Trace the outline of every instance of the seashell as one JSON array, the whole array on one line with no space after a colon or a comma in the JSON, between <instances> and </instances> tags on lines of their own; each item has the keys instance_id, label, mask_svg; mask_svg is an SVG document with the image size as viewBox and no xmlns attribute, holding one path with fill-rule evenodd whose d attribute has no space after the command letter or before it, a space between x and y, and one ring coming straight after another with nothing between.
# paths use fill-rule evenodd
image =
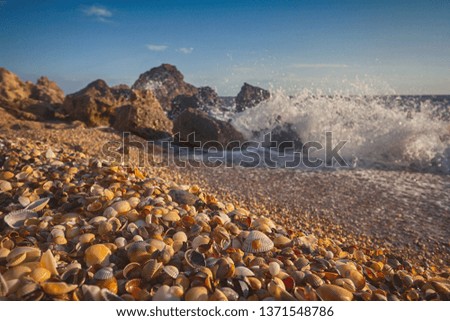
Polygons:
<instances>
[{"instance_id":1,"label":"seashell","mask_svg":"<svg viewBox=\"0 0 450 321\"><path fill-rule=\"evenodd\" d=\"M163 271L172 278L175 279L178 277L179 273L179 272L178 268L172 265L167 265L163 267Z\"/></svg>"},{"instance_id":2,"label":"seashell","mask_svg":"<svg viewBox=\"0 0 450 321\"><path fill-rule=\"evenodd\" d=\"M270 238L260 231L252 230L247 237L242 245L242 249L244 252L255 253L265 252L269 251L274 247L274 243L270 240Z\"/></svg>"},{"instance_id":3,"label":"seashell","mask_svg":"<svg viewBox=\"0 0 450 321\"><path fill-rule=\"evenodd\" d=\"M14 177L14 173L13 173L9 171L2 171L4 172L0 172L0 180L1 180L7 181L13 178ZM1 185L1 181L0 182Z\"/></svg>"},{"instance_id":4,"label":"seashell","mask_svg":"<svg viewBox=\"0 0 450 321\"><path fill-rule=\"evenodd\" d=\"M0 180L0 191L3 192L7 192L12 190L13 188L11 183L5 180Z\"/></svg>"},{"instance_id":5,"label":"seashell","mask_svg":"<svg viewBox=\"0 0 450 321\"><path fill-rule=\"evenodd\" d=\"M127 240L123 237L120 237L116 238L114 242L116 246L120 249L120 248L124 248L127 244Z\"/></svg>"},{"instance_id":6,"label":"seashell","mask_svg":"<svg viewBox=\"0 0 450 321\"><path fill-rule=\"evenodd\" d=\"M228 299L224 292L216 288L214 291L214 293L209 297L209 301L228 301Z\"/></svg>"},{"instance_id":7,"label":"seashell","mask_svg":"<svg viewBox=\"0 0 450 321\"><path fill-rule=\"evenodd\" d=\"M114 294L117 294L118 292L118 283L116 278L114 277L109 277L111 278L101 280L97 280L96 284L99 288L103 289L107 289Z\"/></svg>"},{"instance_id":8,"label":"seashell","mask_svg":"<svg viewBox=\"0 0 450 321\"><path fill-rule=\"evenodd\" d=\"M130 203L129 203L126 201L119 201L109 206L119 214L123 214L129 212L131 209Z\"/></svg>"},{"instance_id":9,"label":"seashell","mask_svg":"<svg viewBox=\"0 0 450 321\"><path fill-rule=\"evenodd\" d=\"M155 277L160 271L163 265L162 263L154 259L151 259L147 261L143 267L142 272L142 276L145 280L149 281Z\"/></svg>"},{"instance_id":10,"label":"seashell","mask_svg":"<svg viewBox=\"0 0 450 321\"><path fill-rule=\"evenodd\" d=\"M20 196L18 199L19 203L24 207L25 207L31 203L29 202L31 202L29 197L25 196Z\"/></svg>"},{"instance_id":11,"label":"seashell","mask_svg":"<svg viewBox=\"0 0 450 321\"><path fill-rule=\"evenodd\" d=\"M271 280L268 285L267 288L269 292L270 295L277 300L290 301L295 301L296 299L288 292L283 288L277 284L274 280Z\"/></svg>"},{"instance_id":12,"label":"seashell","mask_svg":"<svg viewBox=\"0 0 450 321\"><path fill-rule=\"evenodd\" d=\"M162 285L156 292L151 300L156 301L177 301L181 300L181 298L184 292L182 288L179 286L174 286Z\"/></svg>"},{"instance_id":13,"label":"seashell","mask_svg":"<svg viewBox=\"0 0 450 321\"><path fill-rule=\"evenodd\" d=\"M83 299L86 301L97 301L101 300L102 296L100 287L95 285L82 285L81 290L81 291L83 295Z\"/></svg>"},{"instance_id":14,"label":"seashell","mask_svg":"<svg viewBox=\"0 0 450 321\"><path fill-rule=\"evenodd\" d=\"M49 196L45 198L42 198L35 201L28 205L25 209L28 210L36 212L38 212L44 209L50 200Z\"/></svg>"},{"instance_id":15,"label":"seashell","mask_svg":"<svg viewBox=\"0 0 450 321\"><path fill-rule=\"evenodd\" d=\"M105 301L124 301L124 299L119 296L116 294L115 294L106 288L102 288L100 291L101 300L102 299Z\"/></svg>"},{"instance_id":16,"label":"seashell","mask_svg":"<svg viewBox=\"0 0 450 321\"><path fill-rule=\"evenodd\" d=\"M276 236L273 241L275 247L280 248L284 248L289 246L292 244L292 240L285 236L281 235L277 236Z\"/></svg>"},{"instance_id":17,"label":"seashell","mask_svg":"<svg viewBox=\"0 0 450 321\"><path fill-rule=\"evenodd\" d=\"M111 207L108 207L104 210L103 215L104 217L109 218L117 216L119 214L115 209Z\"/></svg>"},{"instance_id":18,"label":"seashell","mask_svg":"<svg viewBox=\"0 0 450 321\"><path fill-rule=\"evenodd\" d=\"M19 279L31 273L32 270L29 267L21 265L18 265L7 270L3 275L6 281L10 281L15 279Z\"/></svg>"},{"instance_id":19,"label":"seashell","mask_svg":"<svg viewBox=\"0 0 450 321\"><path fill-rule=\"evenodd\" d=\"M11 212L4 217L4 220L6 224L10 227L14 229L17 229L23 226L25 221L32 218L38 218L38 214L36 212L29 210L23 209L25 210L19 210Z\"/></svg>"},{"instance_id":20,"label":"seashell","mask_svg":"<svg viewBox=\"0 0 450 321\"><path fill-rule=\"evenodd\" d=\"M101 210L103 208L103 204L101 202L97 201L94 202L89 204L86 208L87 211L91 212L95 212Z\"/></svg>"},{"instance_id":21,"label":"seashell","mask_svg":"<svg viewBox=\"0 0 450 321\"><path fill-rule=\"evenodd\" d=\"M208 300L208 290L206 287L202 286L197 286L189 289L186 293L184 299L187 301L204 301Z\"/></svg>"},{"instance_id":22,"label":"seashell","mask_svg":"<svg viewBox=\"0 0 450 321\"><path fill-rule=\"evenodd\" d=\"M99 280L107 280L113 277L114 276L113 269L110 267L106 267L99 269L94 275L94 279Z\"/></svg>"},{"instance_id":23,"label":"seashell","mask_svg":"<svg viewBox=\"0 0 450 321\"><path fill-rule=\"evenodd\" d=\"M273 276L275 276L279 274L280 272L280 267L279 263L275 262L270 262L269 265L269 273Z\"/></svg>"},{"instance_id":24,"label":"seashell","mask_svg":"<svg viewBox=\"0 0 450 321\"><path fill-rule=\"evenodd\" d=\"M38 284L31 282L27 282L16 291L16 295L22 300L26 300L29 301L33 300L38 301L44 296L44 294L41 290Z\"/></svg>"},{"instance_id":25,"label":"seashell","mask_svg":"<svg viewBox=\"0 0 450 321\"><path fill-rule=\"evenodd\" d=\"M38 259L41 253L39 249L31 247L17 247L10 251L6 258L7 264L10 267L18 265L25 262L30 262Z\"/></svg>"},{"instance_id":26,"label":"seashell","mask_svg":"<svg viewBox=\"0 0 450 321\"><path fill-rule=\"evenodd\" d=\"M56 158L56 156L52 149L50 148L46 151L45 156L47 159L51 159Z\"/></svg>"},{"instance_id":27,"label":"seashell","mask_svg":"<svg viewBox=\"0 0 450 321\"><path fill-rule=\"evenodd\" d=\"M57 269L57 265L55 257L54 258L53 254L49 248L47 251L43 253L40 262L42 267L48 270L51 274L52 275L59 275Z\"/></svg>"},{"instance_id":28,"label":"seashell","mask_svg":"<svg viewBox=\"0 0 450 321\"><path fill-rule=\"evenodd\" d=\"M365 286L366 282L364 277L359 271L355 270L348 270L344 275L345 277L351 279L354 284L357 290L361 290Z\"/></svg>"},{"instance_id":29,"label":"seashell","mask_svg":"<svg viewBox=\"0 0 450 321\"><path fill-rule=\"evenodd\" d=\"M310 284L311 286L315 288L319 287L324 284L324 281L317 275L312 273L308 273L307 275L306 273L305 279L306 283Z\"/></svg>"},{"instance_id":30,"label":"seashell","mask_svg":"<svg viewBox=\"0 0 450 321\"><path fill-rule=\"evenodd\" d=\"M255 276L255 273L251 270L248 268L244 266L237 266L236 268L235 266L235 271L234 275L237 276L246 277L250 277Z\"/></svg>"},{"instance_id":31,"label":"seashell","mask_svg":"<svg viewBox=\"0 0 450 321\"><path fill-rule=\"evenodd\" d=\"M87 244L93 242L95 239L95 234L91 233L86 233L81 235L80 234L78 241L82 244Z\"/></svg>"},{"instance_id":32,"label":"seashell","mask_svg":"<svg viewBox=\"0 0 450 321\"><path fill-rule=\"evenodd\" d=\"M210 242L210 238L208 236L204 235L197 235L192 241L191 245L194 250L198 248L199 246L207 244Z\"/></svg>"},{"instance_id":33,"label":"seashell","mask_svg":"<svg viewBox=\"0 0 450 321\"><path fill-rule=\"evenodd\" d=\"M87 272L79 267L73 267L75 266L70 267L68 266L65 271L61 276L61 280L62 280L67 283L71 284L82 285L86 280L87 276Z\"/></svg>"},{"instance_id":34,"label":"seashell","mask_svg":"<svg viewBox=\"0 0 450 321\"><path fill-rule=\"evenodd\" d=\"M6 297L8 295L9 289L8 285L6 281L0 272L0 298Z\"/></svg>"},{"instance_id":35,"label":"seashell","mask_svg":"<svg viewBox=\"0 0 450 321\"><path fill-rule=\"evenodd\" d=\"M131 263L132 262L137 262L142 263L146 261L150 258L151 254L148 250L149 246L150 245L143 241L137 241L139 242L134 242L129 245L127 251L127 255Z\"/></svg>"},{"instance_id":36,"label":"seashell","mask_svg":"<svg viewBox=\"0 0 450 321\"><path fill-rule=\"evenodd\" d=\"M95 244L86 249L84 257L84 260L87 266L89 267L97 264L101 265L106 266L109 264L109 258L111 254L111 250L106 246L103 244Z\"/></svg>"},{"instance_id":37,"label":"seashell","mask_svg":"<svg viewBox=\"0 0 450 321\"><path fill-rule=\"evenodd\" d=\"M225 294L226 298L227 296L228 301L237 301L239 298L239 294L233 289L229 287L223 287L219 289Z\"/></svg>"},{"instance_id":38,"label":"seashell","mask_svg":"<svg viewBox=\"0 0 450 321\"><path fill-rule=\"evenodd\" d=\"M45 268L39 267L31 271L30 276L36 283L41 283L47 281L51 276L51 272Z\"/></svg>"},{"instance_id":39,"label":"seashell","mask_svg":"<svg viewBox=\"0 0 450 321\"><path fill-rule=\"evenodd\" d=\"M235 272L235 267L234 263L230 258L226 257L227 258L221 258L215 263L213 269L212 269L216 280L220 280L229 278L233 276Z\"/></svg>"},{"instance_id":40,"label":"seashell","mask_svg":"<svg viewBox=\"0 0 450 321\"><path fill-rule=\"evenodd\" d=\"M306 269L306 267L308 267L310 263L309 260L304 257L299 257L294 263L297 269L302 271Z\"/></svg>"},{"instance_id":41,"label":"seashell","mask_svg":"<svg viewBox=\"0 0 450 321\"><path fill-rule=\"evenodd\" d=\"M185 252L185 259L186 261L191 267L196 268L204 266L206 266L206 263L205 258L203 254L195 250L191 249L189 249L189 250Z\"/></svg>"},{"instance_id":42,"label":"seashell","mask_svg":"<svg viewBox=\"0 0 450 321\"><path fill-rule=\"evenodd\" d=\"M315 290L322 300L327 301L351 301L353 298L353 293L339 286L335 285L328 284L324 284Z\"/></svg>"},{"instance_id":43,"label":"seashell","mask_svg":"<svg viewBox=\"0 0 450 321\"><path fill-rule=\"evenodd\" d=\"M185 232L181 231L177 232L172 236L173 241L175 242L179 241L177 242L187 242L187 236Z\"/></svg>"},{"instance_id":44,"label":"seashell","mask_svg":"<svg viewBox=\"0 0 450 321\"><path fill-rule=\"evenodd\" d=\"M356 292L356 287L352 280L348 278L339 278L335 280L334 279L334 284L343 288L351 292Z\"/></svg>"},{"instance_id":45,"label":"seashell","mask_svg":"<svg viewBox=\"0 0 450 321\"><path fill-rule=\"evenodd\" d=\"M180 217L177 211L169 211L168 213L162 216L162 218L164 221L171 222L175 222L180 220Z\"/></svg>"},{"instance_id":46,"label":"seashell","mask_svg":"<svg viewBox=\"0 0 450 321\"><path fill-rule=\"evenodd\" d=\"M41 284L41 286L44 292L49 295L56 296L65 294L70 292L76 289L78 286L74 284L68 284L64 282L46 282Z\"/></svg>"}]
</instances>

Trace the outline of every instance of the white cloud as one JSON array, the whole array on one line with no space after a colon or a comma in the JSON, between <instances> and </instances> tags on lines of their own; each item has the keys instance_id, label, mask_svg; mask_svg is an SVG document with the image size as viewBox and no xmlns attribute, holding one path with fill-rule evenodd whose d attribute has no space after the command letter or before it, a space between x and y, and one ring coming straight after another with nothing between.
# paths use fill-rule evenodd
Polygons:
<instances>
[{"instance_id":1,"label":"white cloud","mask_svg":"<svg viewBox=\"0 0 450 321\"><path fill-rule=\"evenodd\" d=\"M160 45L152 44L148 44L147 47L150 51L154 51L161 52L159 51L164 51L169 47L166 45Z\"/></svg>"},{"instance_id":2,"label":"white cloud","mask_svg":"<svg viewBox=\"0 0 450 321\"><path fill-rule=\"evenodd\" d=\"M178 51L185 54L189 54L193 52L194 48L190 47L181 47L183 48L179 48Z\"/></svg>"},{"instance_id":3,"label":"white cloud","mask_svg":"<svg viewBox=\"0 0 450 321\"><path fill-rule=\"evenodd\" d=\"M293 64L292 67L295 68L348 68L349 66L345 64Z\"/></svg>"},{"instance_id":4,"label":"white cloud","mask_svg":"<svg viewBox=\"0 0 450 321\"><path fill-rule=\"evenodd\" d=\"M88 7L83 9L83 13L87 16L95 17L96 18L100 21L104 22L108 22L110 20L106 19L109 18L113 16L112 12L109 10L107 8L93 5L93 6Z\"/></svg>"}]
</instances>

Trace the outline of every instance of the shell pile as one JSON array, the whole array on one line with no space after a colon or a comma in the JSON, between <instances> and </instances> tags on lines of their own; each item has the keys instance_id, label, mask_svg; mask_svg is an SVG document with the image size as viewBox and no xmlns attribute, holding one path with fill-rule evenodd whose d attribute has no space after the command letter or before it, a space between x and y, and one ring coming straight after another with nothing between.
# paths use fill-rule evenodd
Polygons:
<instances>
[{"instance_id":1,"label":"shell pile","mask_svg":"<svg viewBox=\"0 0 450 321\"><path fill-rule=\"evenodd\" d=\"M256 217L251 211L218 201L213 195L204 193L198 186L181 186L149 175L136 168L125 168L113 163L90 158L79 152L68 153L38 144L18 145L5 140L0 160L0 298L19 300L291 300L450 300L450 269L439 270L414 266L401 258L376 249L361 248L353 244L342 244L329 238L319 238L278 225L267 217Z\"/></svg>"}]
</instances>

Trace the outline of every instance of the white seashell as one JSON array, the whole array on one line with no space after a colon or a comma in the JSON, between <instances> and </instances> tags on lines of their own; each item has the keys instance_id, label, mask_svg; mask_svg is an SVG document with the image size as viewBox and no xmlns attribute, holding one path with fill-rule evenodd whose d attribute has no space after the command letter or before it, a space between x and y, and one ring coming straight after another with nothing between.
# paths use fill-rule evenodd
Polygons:
<instances>
[{"instance_id":1,"label":"white seashell","mask_svg":"<svg viewBox=\"0 0 450 321\"><path fill-rule=\"evenodd\" d=\"M235 275L238 276L247 277L251 276L255 276L254 272L248 268L244 266L237 266L239 267L235 267Z\"/></svg>"},{"instance_id":2,"label":"white seashell","mask_svg":"<svg viewBox=\"0 0 450 321\"><path fill-rule=\"evenodd\" d=\"M55 153L53 152L51 148L49 148L46 152L45 157L48 159L52 159L56 157Z\"/></svg>"},{"instance_id":3,"label":"white seashell","mask_svg":"<svg viewBox=\"0 0 450 321\"><path fill-rule=\"evenodd\" d=\"M270 240L270 238L260 231L252 230L247 237L242 245L242 249L244 252L255 253L265 252L269 251L274 247L274 243Z\"/></svg>"},{"instance_id":4,"label":"white seashell","mask_svg":"<svg viewBox=\"0 0 450 321\"><path fill-rule=\"evenodd\" d=\"M38 216L39 215L35 212L30 210L23 209L25 210L20 210L11 212L4 217L4 220L6 224L10 227L14 229L17 229L24 225L25 220L32 218L37 218Z\"/></svg>"},{"instance_id":5,"label":"white seashell","mask_svg":"<svg viewBox=\"0 0 450 321\"><path fill-rule=\"evenodd\" d=\"M269 271L272 276L277 276L280 272L280 265L276 262L270 262L269 265Z\"/></svg>"},{"instance_id":6,"label":"white seashell","mask_svg":"<svg viewBox=\"0 0 450 321\"><path fill-rule=\"evenodd\" d=\"M33 202L34 203L29 204L25 209L30 210L37 212L43 210L48 203L50 199L49 197L45 197L47 198L42 198Z\"/></svg>"}]
</instances>

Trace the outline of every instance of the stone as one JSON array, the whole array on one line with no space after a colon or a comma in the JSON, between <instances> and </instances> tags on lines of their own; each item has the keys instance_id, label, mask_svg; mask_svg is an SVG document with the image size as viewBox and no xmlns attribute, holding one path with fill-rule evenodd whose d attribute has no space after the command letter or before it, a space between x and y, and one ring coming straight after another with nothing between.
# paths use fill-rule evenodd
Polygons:
<instances>
[{"instance_id":1,"label":"stone","mask_svg":"<svg viewBox=\"0 0 450 321\"><path fill-rule=\"evenodd\" d=\"M179 134L179 139L178 143L182 145L187 145L193 147L198 147L208 143L205 147L214 146L220 150L225 149L229 149L239 144L237 143L229 144L232 142L244 142L243 134L238 131L228 122L222 121L211 117L206 113L200 110L192 108L188 108L182 113L177 118L174 122L174 127L173 132ZM191 134L195 132L195 137Z\"/></svg>"},{"instance_id":2,"label":"stone","mask_svg":"<svg viewBox=\"0 0 450 321\"><path fill-rule=\"evenodd\" d=\"M253 86L245 82L240 91L236 97L235 101L236 105L236 111L241 112L249 108L255 107L257 105L261 102L270 98L270 93L266 90L259 87Z\"/></svg>"},{"instance_id":3,"label":"stone","mask_svg":"<svg viewBox=\"0 0 450 321\"><path fill-rule=\"evenodd\" d=\"M192 85L184 81L184 77L180 71L174 66L169 64L162 64L161 66L153 68L145 73L141 74L132 87L134 89L144 91L152 91L164 110L169 112L172 108L172 100L181 95L192 96L198 92L198 89Z\"/></svg>"}]
</instances>

